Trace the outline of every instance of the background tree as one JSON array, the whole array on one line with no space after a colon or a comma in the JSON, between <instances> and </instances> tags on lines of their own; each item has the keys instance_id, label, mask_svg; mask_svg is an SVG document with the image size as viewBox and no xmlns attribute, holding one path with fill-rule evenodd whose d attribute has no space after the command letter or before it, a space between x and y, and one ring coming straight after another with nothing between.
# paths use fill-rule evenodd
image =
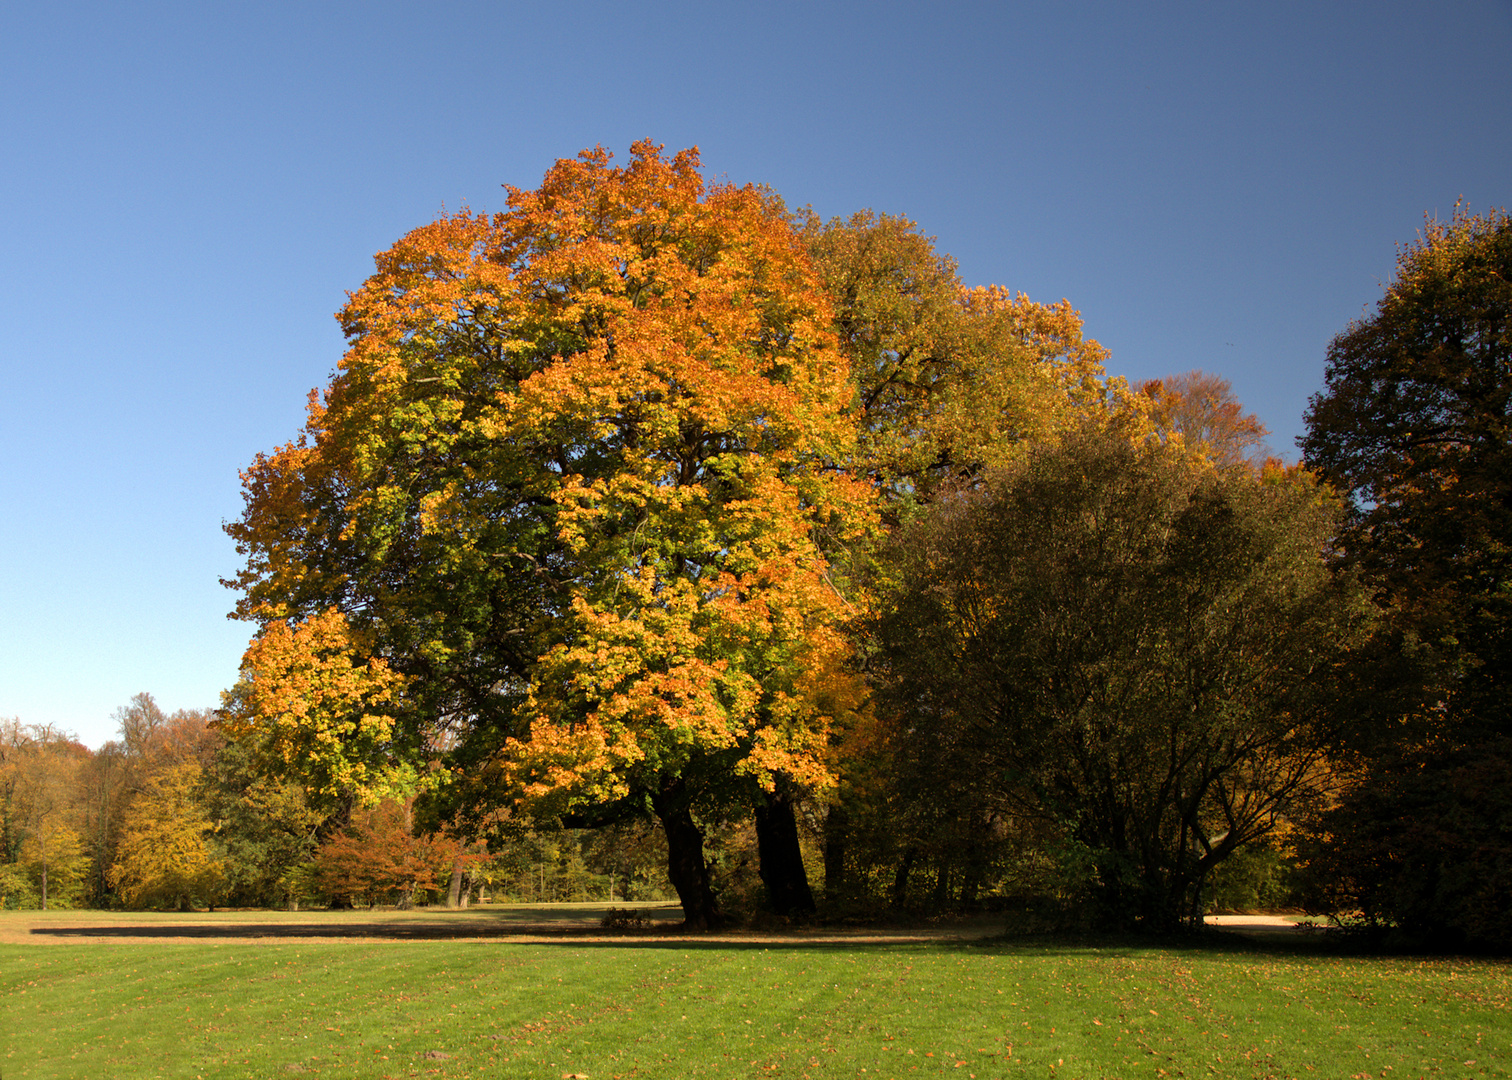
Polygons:
<instances>
[{"instance_id":1,"label":"background tree","mask_svg":"<svg viewBox=\"0 0 1512 1080\"><path fill-rule=\"evenodd\" d=\"M882 496L881 515L893 529L931 502L940 491L975 482L988 469L1008 462L1032 441L1048 439L1105 410L1123 387L1102 377L1106 350L1083 335L1080 317L1067 301L1045 306L996 286L972 289L961 283L953 259L936 252L933 241L907 218L865 211L825 223L812 214L799 214L804 240L830 298L840 347L849 362L853 400L850 412L859 432L854 469L869 478ZM902 798L902 759L866 714L865 695L837 683L836 690L851 702L831 734L840 783L825 803L826 893L833 904L854 904L875 891L883 863L889 865L887 891L901 904L915 866L933 868L935 882L948 884L956 830L972 837L970 865L983 866L985 829L954 816L961 806ZM974 891L967 874L959 882L965 895Z\"/></svg>"},{"instance_id":2,"label":"background tree","mask_svg":"<svg viewBox=\"0 0 1512 1080\"><path fill-rule=\"evenodd\" d=\"M0 865L10 865L16 861L23 836L16 799L16 790L20 780L20 758L31 739L30 733L17 717L0 720Z\"/></svg>"},{"instance_id":3,"label":"background tree","mask_svg":"<svg viewBox=\"0 0 1512 1080\"><path fill-rule=\"evenodd\" d=\"M40 908L47 911L50 906L71 907L81 894L88 874L89 860L79 833L61 816L51 816L41 820L28 834L21 847L19 865L29 873L36 884Z\"/></svg>"},{"instance_id":4,"label":"background tree","mask_svg":"<svg viewBox=\"0 0 1512 1080\"><path fill-rule=\"evenodd\" d=\"M47 910L50 900L71 900L77 892L88 869L76 827L81 819L77 778L82 763L90 757L88 749L50 727L35 726L10 732L12 744L7 750L10 826L18 843L17 860L34 881L42 910Z\"/></svg>"},{"instance_id":5,"label":"background tree","mask_svg":"<svg viewBox=\"0 0 1512 1080\"><path fill-rule=\"evenodd\" d=\"M1245 413L1226 378L1197 370L1185 373L1141 382L1135 389L1145 400L1152 427L1164 437L1179 433L1190 448L1209 455L1219 466L1228 467L1245 463L1261 468L1269 454L1264 440L1268 432L1257 416Z\"/></svg>"},{"instance_id":6,"label":"background tree","mask_svg":"<svg viewBox=\"0 0 1512 1080\"><path fill-rule=\"evenodd\" d=\"M69 906L90 898L91 854L81 834L87 830L89 809L85 782L94 764L94 755L70 737L46 725L24 725L15 719L0 722L0 870L5 896L0 905L49 907L61 904Z\"/></svg>"},{"instance_id":7,"label":"background tree","mask_svg":"<svg viewBox=\"0 0 1512 1080\"><path fill-rule=\"evenodd\" d=\"M84 893L90 906L108 907L114 898L108 875L119 840L123 812L132 792L126 757L119 741L111 740L98 749L81 765L78 777L80 805L79 836L91 864Z\"/></svg>"},{"instance_id":8,"label":"background tree","mask_svg":"<svg viewBox=\"0 0 1512 1080\"><path fill-rule=\"evenodd\" d=\"M858 468L881 485L892 503L925 500L940 483L977 475L986 466L1003 463L1025 440L1046 437L1065 429L1106 398L1102 364L1108 354L1097 342L1083 337L1081 319L1067 301L1045 306L996 286L969 289L960 281L953 258L936 253L933 241L906 217L864 212L823 222L812 214L799 215L805 242L834 307L836 333L851 370L854 415L859 426Z\"/></svg>"},{"instance_id":9,"label":"background tree","mask_svg":"<svg viewBox=\"0 0 1512 1080\"><path fill-rule=\"evenodd\" d=\"M1457 207L1451 222L1428 221L1418 241L1401 249L1395 277L1371 316L1350 326L1330 344L1324 390L1311 400L1302 448L1307 463L1349 498L1337 552L1340 564L1362 575L1388 613L1389 633L1362 660L1354 678L1375 691L1362 695L1350 746L1359 754L1352 793L1320 827L1314 847L1315 869L1332 902L1421 934L1456 942L1512 943L1512 911L1486 901L1486 888L1505 889L1512 851L1503 794L1512 784L1512 618L1512 398L1512 222L1502 210L1473 216Z\"/></svg>"},{"instance_id":10,"label":"background tree","mask_svg":"<svg viewBox=\"0 0 1512 1080\"><path fill-rule=\"evenodd\" d=\"M302 868L312 862L319 843L319 832L330 816L319 800L310 798L302 785L291 780L283 770L268 769L266 759L240 741L225 739L204 769L192 793L196 804L214 827L209 844L224 874L223 899L230 906L296 907L301 900Z\"/></svg>"},{"instance_id":11,"label":"background tree","mask_svg":"<svg viewBox=\"0 0 1512 1080\"><path fill-rule=\"evenodd\" d=\"M1320 690L1361 631L1365 610L1322 562L1336 507L1305 472L1219 470L1178 446L1152 440L1126 424L1086 426L1059 443L1036 446L988 482L986 490L942 500L898 548L903 587L877 627L887 680L883 701L918 772L935 779L929 798L1032 821L1085 863L1101 922L1167 930L1197 917L1202 882L1214 867L1240 847L1264 836L1318 793L1330 703Z\"/></svg>"},{"instance_id":12,"label":"background tree","mask_svg":"<svg viewBox=\"0 0 1512 1080\"><path fill-rule=\"evenodd\" d=\"M413 827L412 801L387 799L355 811L349 824L321 845L315 856L317 877L326 894L366 897L371 903L391 894L400 909L413 908L417 891L437 889L457 856L461 846L444 836L417 836Z\"/></svg>"},{"instance_id":13,"label":"background tree","mask_svg":"<svg viewBox=\"0 0 1512 1080\"><path fill-rule=\"evenodd\" d=\"M197 903L212 906L217 902L223 883L223 869L208 841L213 827L194 797L201 771L199 763L191 758L169 764L154 773L126 810L121 839L108 879L126 904L137 907L170 906L186 911Z\"/></svg>"},{"instance_id":14,"label":"background tree","mask_svg":"<svg viewBox=\"0 0 1512 1080\"><path fill-rule=\"evenodd\" d=\"M187 760L202 765L212 757L221 740L209 725L213 715L207 710L178 710L171 714L162 711L151 694L143 691L113 713L119 726L118 738L107 743L82 762L77 781L79 788L79 838L92 863L86 890L90 903L105 907L120 901L111 882L110 869L116 861L127 809L161 769Z\"/></svg>"}]
</instances>

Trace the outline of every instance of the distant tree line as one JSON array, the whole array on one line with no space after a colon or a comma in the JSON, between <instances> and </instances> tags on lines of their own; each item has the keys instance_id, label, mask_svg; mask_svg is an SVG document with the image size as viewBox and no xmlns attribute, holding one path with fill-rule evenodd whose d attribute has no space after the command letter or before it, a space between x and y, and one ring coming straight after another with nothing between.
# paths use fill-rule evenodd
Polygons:
<instances>
[{"instance_id":1,"label":"distant tree line","mask_svg":"<svg viewBox=\"0 0 1512 1080\"><path fill-rule=\"evenodd\" d=\"M826 223L761 189L706 184L696 154L637 144L624 168L598 150L561 162L499 215L451 214L400 239L340 313L350 348L295 441L257 458L244 475L245 513L228 527L244 558L237 614L258 626L238 683L215 714L148 715L150 697L121 712L122 741L93 754L51 733L11 726L4 762L7 896L36 902L44 863L51 897L118 904L465 903L470 896L538 900L677 896L690 929L753 913L791 920L999 907L1033 923L1166 931L1191 925L1215 905L1301 904L1440 946L1512 945L1507 650L1512 227L1500 212L1429 223L1375 312L1335 339L1295 467L1267 456L1264 429L1219 377L1195 371L1133 386L1110 376L1072 307L966 285L912 221L866 212Z\"/></svg>"},{"instance_id":2,"label":"distant tree line","mask_svg":"<svg viewBox=\"0 0 1512 1080\"><path fill-rule=\"evenodd\" d=\"M444 904L463 907L476 897L522 902L660 900L672 891L664 875L665 852L654 832L630 826L599 830L518 831L488 847L415 822L412 799L390 799L332 814L298 784L252 768L245 745L223 738L209 709L164 713L145 692L116 712L120 737L93 751L47 728L0 721L0 909L273 907Z\"/></svg>"}]
</instances>

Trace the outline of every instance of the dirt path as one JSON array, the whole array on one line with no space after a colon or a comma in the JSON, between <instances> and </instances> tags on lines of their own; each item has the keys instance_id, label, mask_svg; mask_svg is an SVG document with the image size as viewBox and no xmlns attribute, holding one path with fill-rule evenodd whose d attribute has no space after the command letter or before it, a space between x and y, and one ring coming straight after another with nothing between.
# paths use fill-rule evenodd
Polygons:
<instances>
[{"instance_id":1,"label":"dirt path","mask_svg":"<svg viewBox=\"0 0 1512 1080\"><path fill-rule=\"evenodd\" d=\"M1242 935L1256 941L1271 943L1289 940L1296 940L1326 930L1326 925L1315 924L1315 920L1298 921L1298 916L1254 914L1210 915L1205 917L1205 924L1211 927Z\"/></svg>"}]
</instances>

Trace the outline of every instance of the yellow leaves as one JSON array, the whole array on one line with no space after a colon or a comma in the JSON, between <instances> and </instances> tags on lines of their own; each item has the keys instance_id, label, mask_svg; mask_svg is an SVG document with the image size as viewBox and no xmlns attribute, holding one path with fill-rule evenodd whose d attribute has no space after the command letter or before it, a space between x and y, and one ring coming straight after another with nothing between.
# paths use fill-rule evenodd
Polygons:
<instances>
[{"instance_id":1,"label":"yellow leaves","mask_svg":"<svg viewBox=\"0 0 1512 1080\"><path fill-rule=\"evenodd\" d=\"M1081 316L1066 301L1043 306L999 287L964 288L951 259L935 255L932 243L910 220L865 213L821 225L811 215L803 226L808 245L839 309L835 317L843 350L851 361L855 419L862 427L857 464L895 494L927 499L939 483L977 476L985 468L1006 463L1027 441L1055 436L1109 404L1102 366L1108 352L1082 334Z\"/></svg>"},{"instance_id":2,"label":"yellow leaves","mask_svg":"<svg viewBox=\"0 0 1512 1080\"><path fill-rule=\"evenodd\" d=\"M225 867L211 853L206 841L212 825L198 808L192 793L201 771L197 761L190 759L171 764L152 776L126 812L116 858L106 875L128 905L137 906L191 902L213 902L221 886Z\"/></svg>"},{"instance_id":3,"label":"yellow leaves","mask_svg":"<svg viewBox=\"0 0 1512 1080\"><path fill-rule=\"evenodd\" d=\"M293 625L271 621L246 649L242 673L248 681L247 714L226 719L225 726L230 736L262 738L265 749L308 780L318 793L336 797L353 795L367 801L402 792L416 780L412 770L385 764L383 750L393 732L393 708L405 680L381 658L369 655L343 615L333 608Z\"/></svg>"},{"instance_id":4,"label":"yellow leaves","mask_svg":"<svg viewBox=\"0 0 1512 1080\"><path fill-rule=\"evenodd\" d=\"M969 348L977 359L973 370L946 407L964 414L953 422L980 447L976 456L986 464L999 464L1027 441L1057 435L1090 414L1102 412L1107 393L1102 366L1109 353L1094 340L1083 338L1081 316L1066 300L1047 305L1030 301L1023 293L1012 295L997 285L962 290L961 304L967 316L965 324Z\"/></svg>"},{"instance_id":5,"label":"yellow leaves","mask_svg":"<svg viewBox=\"0 0 1512 1080\"><path fill-rule=\"evenodd\" d=\"M448 483L439 490L426 493L419 501L419 513L421 528L428 533L437 531L444 526L445 517L453 510L459 492L457 483Z\"/></svg>"}]
</instances>

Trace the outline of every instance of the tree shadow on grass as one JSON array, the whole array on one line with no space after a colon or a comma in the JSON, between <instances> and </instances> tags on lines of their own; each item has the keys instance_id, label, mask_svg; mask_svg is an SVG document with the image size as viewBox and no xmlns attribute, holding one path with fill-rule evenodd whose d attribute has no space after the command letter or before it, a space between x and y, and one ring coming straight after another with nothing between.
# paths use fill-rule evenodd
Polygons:
<instances>
[{"instance_id":1,"label":"tree shadow on grass","mask_svg":"<svg viewBox=\"0 0 1512 1080\"><path fill-rule=\"evenodd\" d=\"M936 929L923 932L901 927L849 928L839 931L824 928L740 930L708 933L684 932L673 922L608 930L587 919L530 922L500 911L495 918L428 918L246 922L108 922L32 926L29 934L59 940L296 942L310 940L341 940L378 942L471 941L594 948L702 951L820 950L845 952L923 948L970 953L1130 956L1158 951L1218 954L1301 953L1333 953L1350 950L1327 934L1287 931L1261 936L1214 930L1188 935L1017 934L956 935Z\"/></svg>"},{"instance_id":2,"label":"tree shadow on grass","mask_svg":"<svg viewBox=\"0 0 1512 1080\"><path fill-rule=\"evenodd\" d=\"M106 939L272 940L333 939L414 941L433 940L604 937L675 933L674 927L608 931L592 924L569 926L554 924L419 921L346 923L333 921L304 923L203 923L64 925L31 927L29 934L57 938Z\"/></svg>"}]
</instances>

